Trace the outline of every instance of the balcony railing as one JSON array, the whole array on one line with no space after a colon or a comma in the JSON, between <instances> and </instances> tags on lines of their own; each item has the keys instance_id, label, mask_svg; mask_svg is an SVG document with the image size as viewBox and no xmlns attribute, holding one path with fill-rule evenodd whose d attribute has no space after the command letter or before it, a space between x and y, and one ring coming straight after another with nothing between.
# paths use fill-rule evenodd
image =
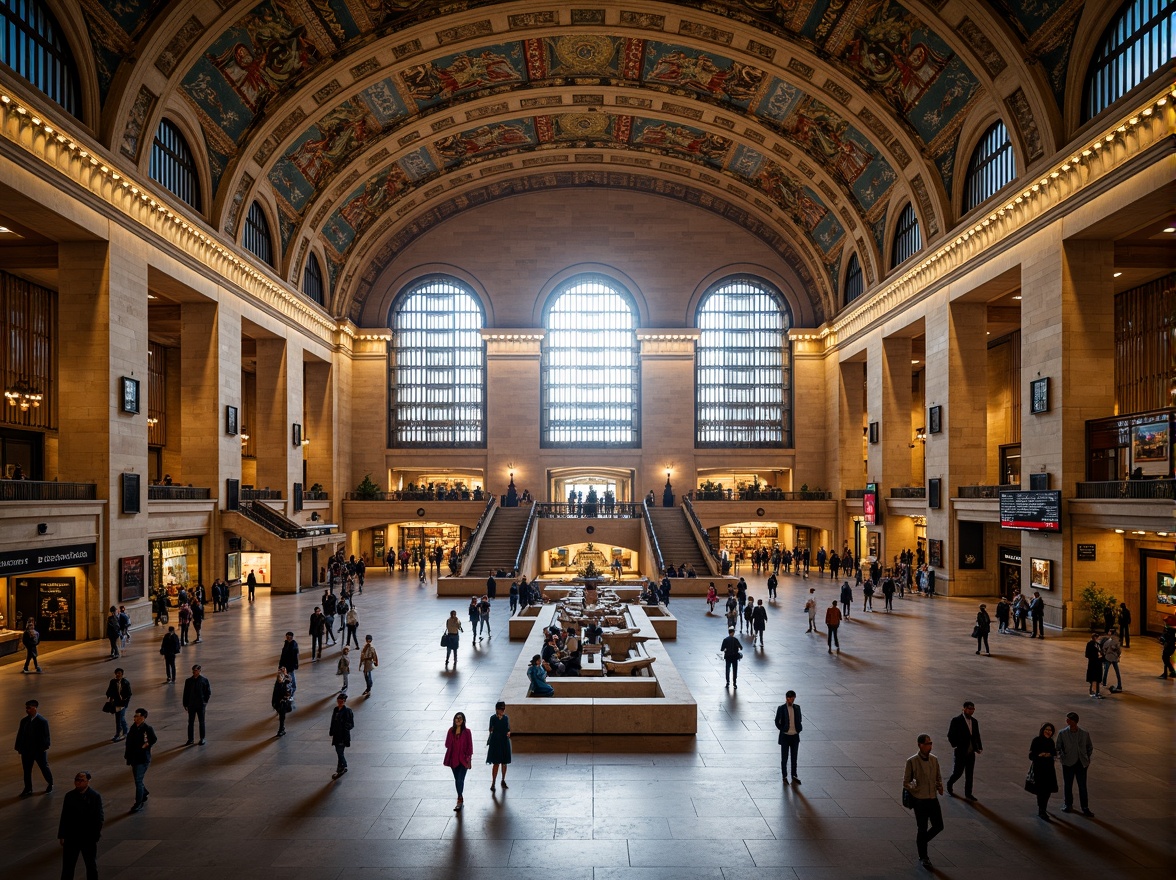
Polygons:
<instances>
[{"instance_id":1,"label":"balcony railing","mask_svg":"<svg viewBox=\"0 0 1176 880\"><path fill-rule=\"evenodd\" d=\"M785 491L780 489L770 488L759 490L740 490L737 495L734 489L711 490L697 489L692 492L691 497L694 502L719 501L762 502L767 501L823 501L832 500L832 492L818 489L797 491Z\"/></svg>"},{"instance_id":2,"label":"balcony railing","mask_svg":"<svg viewBox=\"0 0 1176 880\"><path fill-rule=\"evenodd\" d=\"M926 495L926 486L921 486L911 487L891 487L889 496L893 499L925 499Z\"/></svg>"},{"instance_id":3,"label":"balcony railing","mask_svg":"<svg viewBox=\"0 0 1176 880\"><path fill-rule=\"evenodd\" d=\"M866 492L865 488L851 488L845 490L844 496L846 500L851 500L855 499L860 500L864 499Z\"/></svg>"},{"instance_id":4,"label":"balcony railing","mask_svg":"<svg viewBox=\"0 0 1176 880\"><path fill-rule=\"evenodd\" d=\"M598 502L594 505L583 503L572 504L564 503L536 503L536 515L540 518L637 518L641 516L641 504L630 502L612 502L607 506L602 502Z\"/></svg>"},{"instance_id":5,"label":"balcony railing","mask_svg":"<svg viewBox=\"0 0 1176 880\"><path fill-rule=\"evenodd\" d=\"M1020 487L1016 484L1004 484L1002 485L974 485L957 487L957 497L963 499L988 499L997 500L1002 491L1019 491Z\"/></svg>"},{"instance_id":6,"label":"balcony railing","mask_svg":"<svg viewBox=\"0 0 1176 880\"><path fill-rule=\"evenodd\" d=\"M447 501L483 502L487 499L485 493L479 488L473 492L455 493L438 493L421 490L408 490L366 493L351 491L345 493L344 500L351 501L392 501L396 502ZM304 498L309 497L304 494Z\"/></svg>"},{"instance_id":7,"label":"balcony railing","mask_svg":"<svg viewBox=\"0 0 1176 880\"><path fill-rule=\"evenodd\" d=\"M1112 499L1173 500L1176 496L1176 479L1144 479L1140 480L1097 482L1081 482L1076 485L1076 497L1080 499Z\"/></svg>"},{"instance_id":8,"label":"balcony railing","mask_svg":"<svg viewBox=\"0 0 1176 880\"><path fill-rule=\"evenodd\" d=\"M159 484L148 486L148 500L176 500L180 501L207 500L211 499L211 489L207 487L197 487Z\"/></svg>"},{"instance_id":9,"label":"balcony railing","mask_svg":"<svg viewBox=\"0 0 1176 880\"><path fill-rule=\"evenodd\" d=\"M325 501L329 500L328 492L324 491L304 490L303 495L303 501Z\"/></svg>"},{"instance_id":10,"label":"balcony railing","mask_svg":"<svg viewBox=\"0 0 1176 880\"><path fill-rule=\"evenodd\" d=\"M91 483L21 480L2 480L0 484L0 501L91 501L97 499L97 484Z\"/></svg>"},{"instance_id":11,"label":"balcony railing","mask_svg":"<svg viewBox=\"0 0 1176 880\"><path fill-rule=\"evenodd\" d=\"M282 491L280 490L247 488L243 487L240 492L240 501L249 501L282 500Z\"/></svg>"}]
</instances>

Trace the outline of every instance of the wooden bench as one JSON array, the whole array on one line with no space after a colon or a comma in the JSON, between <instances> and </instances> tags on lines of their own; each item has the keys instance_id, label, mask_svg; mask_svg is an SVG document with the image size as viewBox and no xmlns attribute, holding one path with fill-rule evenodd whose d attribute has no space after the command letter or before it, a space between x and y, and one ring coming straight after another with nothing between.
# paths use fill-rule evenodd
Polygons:
<instances>
[{"instance_id":1,"label":"wooden bench","mask_svg":"<svg viewBox=\"0 0 1176 880\"><path fill-rule=\"evenodd\" d=\"M607 674L611 675L622 674L634 675L643 670L649 669L656 660L655 656L646 656L633 659L618 661L606 659L603 662Z\"/></svg>"}]
</instances>

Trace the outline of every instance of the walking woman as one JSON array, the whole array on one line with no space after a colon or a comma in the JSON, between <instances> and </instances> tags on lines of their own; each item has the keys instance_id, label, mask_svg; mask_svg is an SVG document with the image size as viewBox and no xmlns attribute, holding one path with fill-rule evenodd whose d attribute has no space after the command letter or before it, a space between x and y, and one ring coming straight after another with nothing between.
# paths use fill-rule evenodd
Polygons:
<instances>
[{"instance_id":1,"label":"walking woman","mask_svg":"<svg viewBox=\"0 0 1176 880\"><path fill-rule=\"evenodd\" d=\"M713 614L715 606L717 602L717 593L714 582L711 582L709 586L706 599L708 606L708 614Z\"/></svg>"},{"instance_id":2,"label":"walking woman","mask_svg":"<svg viewBox=\"0 0 1176 880\"><path fill-rule=\"evenodd\" d=\"M124 739L128 730L125 714L129 704L132 693L131 683L124 676L124 670L117 667L114 671L114 678L110 680L106 693L109 710L114 714L115 732L112 742L117 742Z\"/></svg>"},{"instance_id":3,"label":"walking woman","mask_svg":"<svg viewBox=\"0 0 1176 880\"><path fill-rule=\"evenodd\" d=\"M451 652L452 654L454 667L456 667L458 646L459 646L459 633L463 631L460 619L458 618L456 610L451 610L450 615L445 624L446 628L446 652L445 667L448 668Z\"/></svg>"},{"instance_id":4,"label":"walking woman","mask_svg":"<svg viewBox=\"0 0 1176 880\"><path fill-rule=\"evenodd\" d=\"M980 654L982 644L986 654L990 655L988 640L991 626L991 619L986 609L986 604L981 603L978 611L973 635L976 639L977 643L976 655Z\"/></svg>"},{"instance_id":5,"label":"walking woman","mask_svg":"<svg viewBox=\"0 0 1176 880\"><path fill-rule=\"evenodd\" d=\"M457 795L457 801L453 811L457 812L462 809L464 801L463 796L465 776L472 765L473 742L471 734L467 727L465 713L457 712L454 717L452 727L446 732L444 765L452 769Z\"/></svg>"},{"instance_id":6,"label":"walking woman","mask_svg":"<svg viewBox=\"0 0 1176 880\"><path fill-rule=\"evenodd\" d=\"M276 736L280 737L285 735L285 717L293 709L292 696L290 690L290 677L285 667L279 667L273 688L271 699L271 706L278 715L279 719L279 726Z\"/></svg>"},{"instance_id":7,"label":"walking woman","mask_svg":"<svg viewBox=\"0 0 1176 880\"><path fill-rule=\"evenodd\" d=\"M502 776L502 787L505 791L508 787L506 780L507 767L512 759L510 738L511 734L509 718L505 713L506 705L503 701L496 702L495 713L489 718L489 732L486 762L492 765L492 777L490 790L495 791L496 781L500 767Z\"/></svg>"},{"instance_id":8,"label":"walking woman","mask_svg":"<svg viewBox=\"0 0 1176 880\"><path fill-rule=\"evenodd\" d=\"M365 636L365 644L362 649L360 655L360 668L363 674L365 681L365 690L361 696L370 696L372 685L372 671L374 667L378 667L378 656L372 643L373 638L370 634Z\"/></svg>"},{"instance_id":9,"label":"walking woman","mask_svg":"<svg viewBox=\"0 0 1176 880\"><path fill-rule=\"evenodd\" d=\"M1038 817L1049 821L1047 806L1052 793L1059 791L1055 766L1057 750L1054 738L1054 725L1045 722L1040 729L1039 735L1032 740L1029 750L1029 758L1032 764L1033 784L1038 804Z\"/></svg>"},{"instance_id":10,"label":"walking woman","mask_svg":"<svg viewBox=\"0 0 1176 880\"><path fill-rule=\"evenodd\" d=\"M1088 682L1089 696L1095 699L1102 699L1100 688L1103 667L1102 654L1098 642L1100 632L1092 631L1090 640L1086 643L1084 655L1087 661L1086 680Z\"/></svg>"}]
</instances>

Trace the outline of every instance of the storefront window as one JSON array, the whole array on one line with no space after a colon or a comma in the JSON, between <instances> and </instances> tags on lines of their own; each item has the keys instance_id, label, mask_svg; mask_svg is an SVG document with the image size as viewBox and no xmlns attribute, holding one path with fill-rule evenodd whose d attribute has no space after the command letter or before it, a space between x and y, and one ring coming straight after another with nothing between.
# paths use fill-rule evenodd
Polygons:
<instances>
[{"instance_id":1,"label":"storefront window","mask_svg":"<svg viewBox=\"0 0 1176 880\"><path fill-rule=\"evenodd\" d=\"M151 561L151 573L150 590L153 596L160 587L166 590L169 602L173 606L178 604L177 596L180 589L187 589L200 582L202 538L197 537L179 539L153 540L149 542Z\"/></svg>"}]
</instances>

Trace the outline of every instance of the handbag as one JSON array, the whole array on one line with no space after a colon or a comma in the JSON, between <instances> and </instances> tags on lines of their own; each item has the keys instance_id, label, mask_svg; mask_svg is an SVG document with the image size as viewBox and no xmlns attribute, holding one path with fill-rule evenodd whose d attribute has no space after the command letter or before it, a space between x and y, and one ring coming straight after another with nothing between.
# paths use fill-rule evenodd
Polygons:
<instances>
[{"instance_id":1,"label":"handbag","mask_svg":"<svg viewBox=\"0 0 1176 880\"><path fill-rule=\"evenodd\" d=\"M117 711L114 700L108 698L102 708L102 712L109 714L115 714Z\"/></svg>"},{"instance_id":2,"label":"handbag","mask_svg":"<svg viewBox=\"0 0 1176 880\"><path fill-rule=\"evenodd\" d=\"M913 794L904 786L902 790L901 802L903 807L909 809L913 809L915 805Z\"/></svg>"},{"instance_id":3,"label":"handbag","mask_svg":"<svg viewBox=\"0 0 1176 880\"><path fill-rule=\"evenodd\" d=\"M449 636L447 632L441 636L440 643L440 647L449 647Z\"/></svg>"},{"instance_id":4,"label":"handbag","mask_svg":"<svg viewBox=\"0 0 1176 880\"><path fill-rule=\"evenodd\" d=\"M980 628L978 624L974 626L971 636L972 638L976 638L980 637Z\"/></svg>"},{"instance_id":5,"label":"handbag","mask_svg":"<svg viewBox=\"0 0 1176 880\"><path fill-rule=\"evenodd\" d=\"M1036 787L1034 768L1032 764L1031 764L1026 775L1024 786L1026 791L1032 794L1037 794Z\"/></svg>"}]
</instances>

